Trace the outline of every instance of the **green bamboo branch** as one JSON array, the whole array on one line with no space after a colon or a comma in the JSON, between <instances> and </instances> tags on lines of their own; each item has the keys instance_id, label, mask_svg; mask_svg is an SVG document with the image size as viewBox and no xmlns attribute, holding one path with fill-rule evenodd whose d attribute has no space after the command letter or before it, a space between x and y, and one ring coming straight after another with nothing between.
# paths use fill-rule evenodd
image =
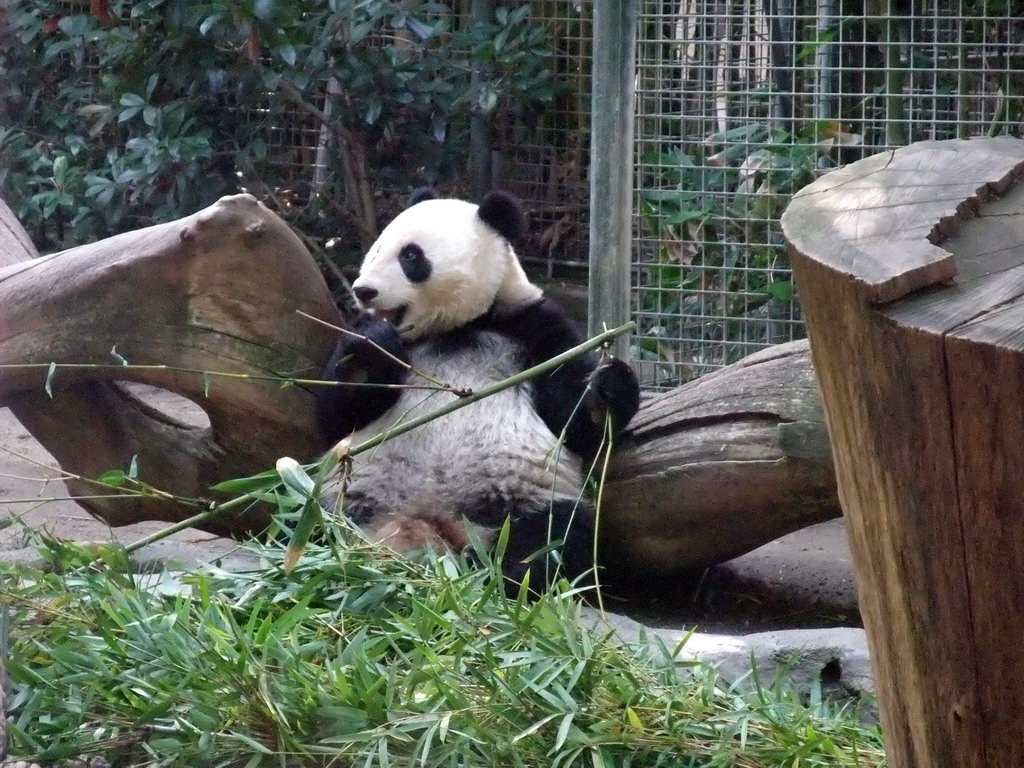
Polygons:
<instances>
[{"instance_id":1,"label":"green bamboo branch","mask_svg":"<svg viewBox=\"0 0 1024 768\"><path fill-rule=\"evenodd\" d=\"M356 386L383 387L395 389L419 389L435 391L454 391L451 387L439 382L435 384L404 384L386 385L362 383L338 382L319 379L296 378L277 374L260 374L213 371L160 364L80 363L49 363L30 363L0 364L0 370L9 369L52 369L56 372L62 369L74 370L117 371L165 371L175 373L195 374L207 378L217 377L241 380L272 381L283 385L288 384L323 386ZM430 378L413 371L425 378Z\"/></svg>"},{"instance_id":2,"label":"green bamboo branch","mask_svg":"<svg viewBox=\"0 0 1024 768\"><path fill-rule=\"evenodd\" d=\"M542 363L527 369L517 374L469 393L431 412L398 424L394 427L349 449L347 455L352 456L377 446L386 441L431 421L553 370L565 363L587 352L605 345L611 340L634 329L636 324L632 321L598 335Z\"/></svg>"},{"instance_id":3,"label":"green bamboo branch","mask_svg":"<svg viewBox=\"0 0 1024 768\"><path fill-rule=\"evenodd\" d=\"M594 505L595 523L595 529L600 531L603 505L603 496L612 452L614 448L614 430L610 412L605 414L605 443L599 453L599 457L595 457L595 463L603 452L603 457ZM606 615L599 573L597 569L598 557L598 537L595 536L592 544L593 548L593 559L595 571L595 584L598 609L602 618Z\"/></svg>"},{"instance_id":4,"label":"green bamboo branch","mask_svg":"<svg viewBox=\"0 0 1024 768\"><path fill-rule=\"evenodd\" d=\"M49 465L5 446L0 446L0 450L21 460L46 470L57 473L57 477L44 479L47 481L51 479L63 481L74 480L113 491L109 494L98 494L48 497L33 497L29 499L5 499L5 503L31 503L35 501L44 502L67 500L83 500L113 498L158 498L172 501L186 505L198 506L195 500L184 496L178 496L154 487L126 474L123 479L123 483L130 483L136 490L127 490L123 484L103 480L111 473L106 473L97 479L67 471L58 466ZM41 479L7 474L2 476L36 481Z\"/></svg>"},{"instance_id":5,"label":"green bamboo branch","mask_svg":"<svg viewBox=\"0 0 1024 768\"><path fill-rule=\"evenodd\" d=\"M454 388L445 384L436 378L416 369L409 363L400 359L364 335L332 324L300 310L296 310L297 314L307 319L351 337L359 338L369 343L379 352L406 370L433 384L438 388L447 391L457 392Z\"/></svg>"},{"instance_id":6,"label":"green bamboo branch","mask_svg":"<svg viewBox=\"0 0 1024 768\"><path fill-rule=\"evenodd\" d=\"M77 502L85 500L127 499L136 498L152 498L152 495L141 491L135 492L126 492L103 494L75 495L39 496L20 498L4 498L3 502L5 506L10 505L19 505L38 504L71 501ZM82 478L86 482L91 482L87 479ZM183 502L182 498L176 501Z\"/></svg>"},{"instance_id":7,"label":"green bamboo branch","mask_svg":"<svg viewBox=\"0 0 1024 768\"><path fill-rule=\"evenodd\" d=\"M252 499L247 494L223 503L211 505L208 509L177 522L152 534L143 537L125 546L125 552L130 554L144 547L232 510L246 502L253 503Z\"/></svg>"},{"instance_id":8,"label":"green bamboo branch","mask_svg":"<svg viewBox=\"0 0 1024 768\"><path fill-rule=\"evenodd\" d=\"M467 394L429 413L402 423L383 433L347 449L345 456L353 456L375 447L385 441L409 431L426 423L553 370L576 357L603 346L613 339L634 329L636 324L631 321L615 328L604 332L542 363L527 369L515 375ZM125 546L125 551L131 553L180 531L206 521L224 513L235 509L252 500L247 494L223 503L212 505L205 510Z\"/></svg>"}]
</instances>

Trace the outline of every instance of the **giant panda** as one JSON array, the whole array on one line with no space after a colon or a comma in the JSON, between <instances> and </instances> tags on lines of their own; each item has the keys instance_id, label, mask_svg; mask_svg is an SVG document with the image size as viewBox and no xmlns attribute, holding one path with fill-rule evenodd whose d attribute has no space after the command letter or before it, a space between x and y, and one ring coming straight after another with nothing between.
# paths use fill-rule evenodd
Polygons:
<instances>
[{"instance_id":1,"label":"giant panda","mask_svg":"<svg viewBox=\"0 0 1024 768\"><path fill-rule=\"evenodd\" d=\"M586 493L586 480L607 437L606 415L616 436L638 411L639 381L628 364L592 353L567 362L550 373L453 412L363 452L328 486L326 496L369 536L402 553L427 547L468 551L471 539L465 526L474 526L479 541L490 548L507 519L510 531L501 565L510 593L529 575L531 590L543 589L557 575L573 579L590 574L594 566L595 511ZM563 310L526 277L512 245L526 232L526 219L517 199L499 190L486 195L478 205L458 199L439 199L431 190L421 190L369 248L352 288L361 310L350 333L341 335L323 377L339 384L319 390L319 416L327 438L354 446L456 398L458 391L474 391L542 362L582 342L581 334ZM417 371L453 388L439 391Z\"/></svg>"}]
</instances>

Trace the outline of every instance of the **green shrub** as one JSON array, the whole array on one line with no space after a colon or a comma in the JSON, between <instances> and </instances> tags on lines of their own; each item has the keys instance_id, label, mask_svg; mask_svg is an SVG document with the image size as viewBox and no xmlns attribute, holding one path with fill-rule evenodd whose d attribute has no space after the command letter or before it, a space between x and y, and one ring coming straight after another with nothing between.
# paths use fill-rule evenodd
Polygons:
<instances>
[{"instance_id":1,"label":"green shrub","mask_svg":"<svg viewBox=\"0 0 1024 768\"><path fill-rule=\"evenodd\" d=\"M878 731L815 693L807 703L781 682L771 689L724 686L708 668L678 659L678 650L659 644L627 646L582 618L581 591L562 581L531 602L526 585L515 600L506 598L499 563L509 526L500 533L494 554L478 550L479 569L452 555L410 559L365 542L348 524L320 506L320 490L342 461L416 426L412 419L383 435L328 454L309 470L283 456L272 471L219 484L209 490L218 503L195 501L197 516L129 545L86 549L50 540L42 542L47 568L0 565L0 647L6 649L10 753L46 763L99 754L115 765L218 766L532 766L762 768L781 766L877 767L883 762ZM132 573L128 554L184 526L257 503L271 504L275 519L265 545L252 547L262 562L247 571L227 572L211 566L184 573ZM139 481L135 461L96 479L104 490L130 494L155 492ZM521 381L522 373L439 407L432 419ZM632 328L626 323L566 353L578 354ZM536 375L564 363L556 358L523 373Z\"/></svg>"},{"instance_id":2,"label":"green shrub","mask_svg":"<svg viewBox=\"0 0 1024 768\"><path fill-rule=\"evenodd\" d=\"M675 661L673 648L624 646L581 620L579 599L564 583L534 603L505 599L498 579L449 556L416 562L361 543L351 535L330 546L310 546L296 568L286 576L280 547L259 548L266 565L250 572L199 571L176 580L167 574L133 575L123 571L124 552L91 553L51 543L56 566L47 572L23 570L7 574L5 591L13 626L8 664L11 753L45 762L98 753L116 764L212 766L310 765L477 766L730 766L879 766L884 763L877 729L819 698L807 704L783 684L751 691L722 685L708 667Z\"/></svg>"},{"instance_id":3,"label":"green shrub","mask_svg":"<svg viewBox=\"0 0 1024 768\"><path fill-rule=\"evenodd\" d=\"M386 192L435 181L460 169L467 154L467 124L472 113L493 114L513 103L545 104L557 93L545 28L528 25L528 6L499 12L491 24L470 24L445 4L372 0L319 3L278 0L194 2L171 0L85 4L37 0L13 4L8 11L8 38L0 63L7 82L4 128L0 133L0 191L43 250L51 250L185 215L227 193L245 189L262 198L306 232L321 241L344 232L341 245L356 248L374 238L378 214L390 214ZM474 65L484 74L471 84Z\"/></svg>"}]
</instances>

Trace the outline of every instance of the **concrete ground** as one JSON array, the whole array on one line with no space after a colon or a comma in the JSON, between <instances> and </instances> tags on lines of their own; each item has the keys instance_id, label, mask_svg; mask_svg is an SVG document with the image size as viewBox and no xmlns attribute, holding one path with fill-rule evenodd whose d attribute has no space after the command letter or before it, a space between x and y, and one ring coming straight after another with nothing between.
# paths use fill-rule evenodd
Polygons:
<instances>
[{"instance_id":1,"label":"concrete ground","mask_svg":"<svg viewBox=\"0 0 1024 768\"><path fill-rule=\"evenodd\" d=\"M745 555L712 568L696 578L666 579L640 594L631 593L622 601L606 603L609 608L652 627L695 627L702 632L741 634L787 629L861 626L850 553L843 520L832 520L781 537Z\"/></svg>"},{"instance_id":2,"label":"concrete ground","mask_svg":"<svg viewBox=\"0 0 1024 768\"><path fill-rule=\"evenodd\" d=\"M0 407L0 522L9 517L13 523L0 531L0 551L21 548L27 540L29 531L43 530L56 537L76 541L100 541L112 538L128 543L166 527L166 523L151 521L114 529L94 518L84 509L69 499L56 462L44 448L29 435L9 409ZM130 385L136 393L145 397L150 404L187 423L209 423L203 411L185 399L166 391L138 385ZM177 542L201 544L215 542L218 538L200 531L185 531L173 537Z\"/></svg>"},{"instance_id":3,"label":"concrete ground","mask_svg":"<svg viewBox=\"0 0 1024 768\"><path fill-rule=\"evenodd\" d=\"M607 609L624 613L646 624L663 627L697 626L703 632L747 633L773 629L859 625L851 561L842 520L835 520L790 534L693 579L664 579L624 601L611 594L606 598ZM106 540L112 536L129 543L166 525L151 521L112 530L66 497L54 460L21 426L7 408L0 408L0 518L13 517L14 523L0 531L0 550L15 550L25 545L28 531L42 529L57 537L80 541ZM211 559L234 547L233 543L196 530L178 533L166 546L211 552ZM157 393L155 404L180 418L188 416L188 404L167 393Z\"/></svg>"}]
</instances>

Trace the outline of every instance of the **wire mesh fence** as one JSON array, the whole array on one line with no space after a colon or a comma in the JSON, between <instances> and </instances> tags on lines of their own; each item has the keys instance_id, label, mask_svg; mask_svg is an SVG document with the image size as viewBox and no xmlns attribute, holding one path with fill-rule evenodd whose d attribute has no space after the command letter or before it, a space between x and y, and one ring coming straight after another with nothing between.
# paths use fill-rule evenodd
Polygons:
<instances>
[{"instance_id":1,"label":"wire mesh fence","mask_svg":"<svg viewBox=\"0 0 1024 768\"><path fill-rule=\"evenodd\" d=\"M625 177L632 179L631 310L638 325L632 352L643 381L650 388L671 387L737 360L754 351L804 334L778 220L793 193L824 172L867 155L921 140L1021 133L1024 106L1024 0L634 0L532 0L456 1L416 5L418 38L383 3L336 4L364 12L374 32L344 44L312 11L301 30L304 40L321 32L328 60L343 66L284 66L266 45L258 68L280 63L282 82L309 84L295 99L260 78L229 78L238 62L235 27L211 27L206 37L155 12L109 28L95 25L85 0L55 0L59 15L49 18L10 3L35 25L44 51L54 49L60 76L42 72L40 98L0 99L0 106L53 119L53 96L79 68L86 76L76 84L94 115L40 143L35 123L17 144L8 136L3 174L37 217L40 237L57 249L79 231L97 237L113 226L141 226L210 195L244 187L284 214L316 246L333 243L339 286L383 223L399 210L413 184L438 183L446 194L475 195L468 171L476 122L488 122L487 166L495 183L522 196L530 213L531 235L519 252L538 275L585 279L589 266L598 277L608 254L625 252L614 243L587 243L591 195ZM203 50L202 88L160 56L150 57L145 99L135 81L99 88L118 68L100 66L118 46L96 44L96 35L125 35L125 40L165 39L165 31L192 40L183 67ZM593 132L603 130L605 110L592 114L592 94L604 102L622 81L636 88L613 105L634 116L634 147L617 125L592 153ZM597 71L594 64L618 49L594 44L610 17L593 14L629 8L628 30L609 42L635 41L635 50ZM86 198L65 208L45 168L60 154ZM8 36L0 65L37 72L36 49L17 52ZM208 127L167 132L174 148L202 146L183 159L165 148L160 160L155 124ZM612 182L592 185L592 158L614 162ZM477 66L487 69L491 96L472 85ZM501 22L473 35L478 14ZM635 63L635 78L623 77L622 61ZM35 198L50 200L57 209L49 212Z\"/></svg>"},{"instance_id":2,"label":"wire mesh fence","mask_svg":"<svg viewBox=\"0 0 1024 768\"><path fill-rule=\"evenodd\" d=\"M668 388L735 361L756 350L805 334L778 221L792 194L824 172L867 155L916 141L1021 132L1024 88L1024 0L640 0L638 11L634 113L636 144L627 168L634 186L631 308L638 325L632 350L643 382L650 388ZM552 103L501 111L494 117L491 144L494 181L525 199L532 231L520 254L537 275L583 277L587 266L592 88L608 82L610 74L593 70L593 0L535 0L528 23L544 25L561 88ZM268 163L278 165L283 182L273 191L280 206L309 186L320 188L322 128L305 116L279 115L265 122ZM469 12L466 1L451 4L459 19Z\"/></svg>"},{"instance_id":3,"label":"wire mesh fence","mask_svg":"<svg viewBox=\"0 0 1024 768\"><path fill-rule=\"evenodd\" d=\"M1020 132L1024 89L1024 3L1013 0L907 0L883 4L849 0L683 0L675 2L643 2L638 21L634 216L635 220L633 308L638 325L635 350L643 380L651 387L672 386L728 364L760 348L804 335L778 220L792 193L823 172L861 157L915 141Z\"/></svg>"},{"instance_id":4,"label":"wire mesh fence","mask_svg":"<svg viewBox=\"0 0 1024 768\"><path fill-rule=\"evenodd\" d=\"M531 23L546 25L552 59L561 87L554 103L537 113L519 111L503 116L495 127L493 149L498 161L494 176L497 182L526 201L530 215L531 235L520 256L547 277L568 272L585 276L587 267L587 232L589 197L587 174L589 152L592 69L592 2L588 0L541 0L531 5Z\"/></svg>"}]
</instances>

